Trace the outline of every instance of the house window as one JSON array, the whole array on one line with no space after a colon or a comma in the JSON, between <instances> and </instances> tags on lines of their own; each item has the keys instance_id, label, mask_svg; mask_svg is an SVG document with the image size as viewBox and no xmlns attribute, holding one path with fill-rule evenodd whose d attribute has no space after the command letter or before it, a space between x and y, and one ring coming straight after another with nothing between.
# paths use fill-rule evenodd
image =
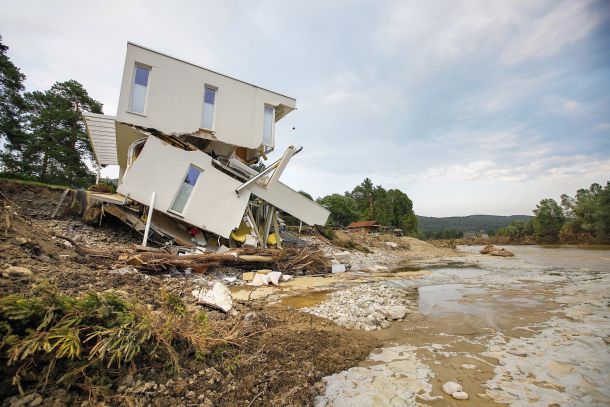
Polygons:
<instances>
[{"instance_id":1,"label":"house window","mask_svg":"<svg viewBox=\"0 0 610 407\"><path fill-rule=\"evenodd\" d=\"M264 113L264 118L263 141L263 145L273 147L273 137L275 117L275 109L272 107L265 106Z\"/></svg>"},{"instance_id":2,"label":"house window","mask_svg":"<svg viewBox=\"0 0 610 407\"><path fill-rule=\"evenodd\" d=\"M204 90L204 103L202 119L202 128L207 129L213 129L214 113L215 102L216 94L217 90L206 86Z\"/></svg>"},{"instance_id":3,"label":"house window","mask_svg":"<svg viewBox=\"0 0 610 407\"><path fill-rule=\"evenodd\" d=\"M149 79L150 69L136 64L134 71L134 81L133 83L129 110L132 112L143 114L145 110L148 83Z\"/></svg>"},{"instance_id":4,"label":"house window","mask_svg":"<svg viewBox=\"0 0 610 407\"><path fill-rule=\"evenodd\" d=\"M185 207L197 181L199 176L203 171L200 169L192 165L190 165L187 173L182 183L178 192L170 209L173 212L182 213Z\"/></svg>"}]
</instances>

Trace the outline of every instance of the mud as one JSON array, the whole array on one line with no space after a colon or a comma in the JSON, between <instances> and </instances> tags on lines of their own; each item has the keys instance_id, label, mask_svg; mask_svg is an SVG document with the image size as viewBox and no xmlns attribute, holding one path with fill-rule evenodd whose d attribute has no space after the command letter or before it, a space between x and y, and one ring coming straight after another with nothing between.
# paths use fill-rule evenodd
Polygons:
<instances>
[{"instance_id":1,"label":"mud","mask_svg":"<svg viewBox=\"0 0 610 407\"><path fill-rule=\"evenodd\" d=\"M371 333L385 345L357 367L325 378L326 392L316 399L317 406L375 405L379 406L422 405L457 406L465 403L443 393L441 386L448 381L459 382L470 396L468 404L485 406L499 404L544 406L551 405L607 405L609 401L610 356L607 345L610 332L610 313L608 309L610 275L607 260L609 252L552 251L547 254L540 248L511 249L517 253L517 259L491 259L468 253L461 267L432 268L429 276L414 280L390 279L385 283L412 290L408 294L419 306L401 322L393 322L389 328ZM579 260L569 258L573 252Z\"/></svg>"}]
</instances>

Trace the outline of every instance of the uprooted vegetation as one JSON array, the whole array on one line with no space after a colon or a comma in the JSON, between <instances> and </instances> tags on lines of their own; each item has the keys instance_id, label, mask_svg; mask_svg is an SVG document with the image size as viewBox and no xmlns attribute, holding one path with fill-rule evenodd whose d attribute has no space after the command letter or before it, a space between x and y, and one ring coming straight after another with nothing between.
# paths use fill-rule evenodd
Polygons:
<instances>
[{"instance_id":1,"label":"uprooted vegetation","mask_svg":"<svg viewBox=\"0 0 610 407\"><path fill-rule=\"evenodd\" d=\"M79 298L62 294L56 289L44 285L33 287L29 295L13 294L0 298L0 358L3 381L0 386L7 388L11 385L17 386L21 393L26 388L42 390L51 385L75 386L96 396L107 396L107 390L121 375L121 367L131 366L138 369L160 367L171 373L180 370L187 358L203 358L208 349L209 335L208 316L202 309L189 314L179 297L169 293L165 295L162 308L152 310L140 303L128 300L113 292L98 293L90 291Z\"/></svg>"}]
</instances>

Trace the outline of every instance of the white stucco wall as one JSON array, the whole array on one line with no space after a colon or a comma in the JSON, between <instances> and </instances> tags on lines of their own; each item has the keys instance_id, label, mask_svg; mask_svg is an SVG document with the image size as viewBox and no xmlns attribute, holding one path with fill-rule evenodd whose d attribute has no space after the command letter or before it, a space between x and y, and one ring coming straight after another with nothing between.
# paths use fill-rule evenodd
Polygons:
<instances>
[{"instance_id":1,"label":"white stucco wall","mask_svg":"<svg viewBox=\"0 0 610 407\"><path fill-rule=\"evenodd\" d=\"M118 192L146 205L150 203L152 192L156 191L155 209L167 213L170 208L191 164L203 170L198 179L181 217L168 213L168 214L200 228L207 230L223 237L228 238L232 230L238 227L246 208L250 194L247 190L237 196L235 190L241 183L213 167L211 157L200 151L186 151L172 146L155 137L149 137L141 153L125 174L121 184L118 188Z\"/></svg>"},{"instance_id":2,"label":"white stucco wall","mask_svg":"<svg viewBox=\"0 0 610 407\"><path fill-rule=\"evenodd\" d=\"M249 148L257 148L261 145L263 137L263 121L265 104L276 106L282 104L293 110L296 106L296 100L255 86L132 44L128 43L117 114L117 121L157 129L166 133L189 133L197 131L200 127L202 117L204 86L208 85L217 88L215 107L214 130L216 139L224 142ZM134 71L135 63L150 67L145 114L128 113Z\"/></svg>"}]
</instances>

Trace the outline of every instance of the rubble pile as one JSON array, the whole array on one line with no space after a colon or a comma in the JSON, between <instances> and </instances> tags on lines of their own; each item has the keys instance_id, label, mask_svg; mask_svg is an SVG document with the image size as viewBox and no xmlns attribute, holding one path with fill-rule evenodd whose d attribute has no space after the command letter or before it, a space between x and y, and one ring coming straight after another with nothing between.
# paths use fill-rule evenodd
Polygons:
<instances>
[{"instance_id":1,"label":"rubble pile","mask_svg":"<svg viewBox=\"0 0 610 407\"><path fill-rule=\"evenodd\" d=\"M341 326L351 329L359 329L370 331L389 327L391 321L400 320L408 314L412 305L403 289L388 286L381 282L369 284L364 284L332 293L325 302L315 307L304 308L303 311L331 320Z\"/></svg>"}]
</instances>

